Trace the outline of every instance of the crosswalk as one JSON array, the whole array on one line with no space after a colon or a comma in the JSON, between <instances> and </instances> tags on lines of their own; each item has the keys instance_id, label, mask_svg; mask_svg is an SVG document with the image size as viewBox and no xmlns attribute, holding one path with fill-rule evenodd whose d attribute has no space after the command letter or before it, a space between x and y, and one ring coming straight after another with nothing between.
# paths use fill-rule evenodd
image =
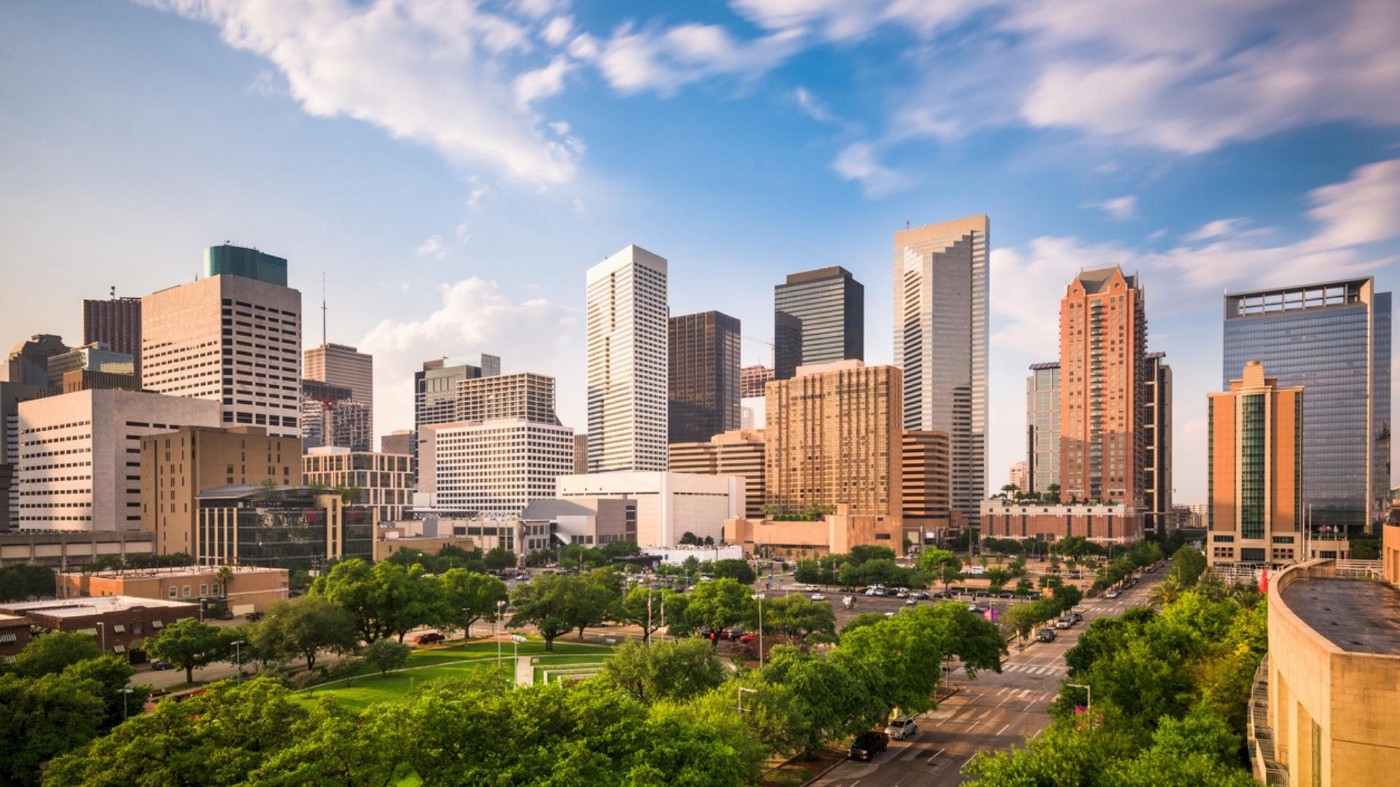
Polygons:
<instances>
[{"instance_id":1,"label":"crosswalk","mask_svg":"<svg viewBox=\"0 0 1400 787\"><path fill-rule=\"evenodd\" d=\"M1015 673L1039 675L1063 675L1067 673L1067 669L1064 665L1042 666L1037 666L1026 664L1010 664L1003 666L1002 673Z\"/></svg>"}]
</instances>

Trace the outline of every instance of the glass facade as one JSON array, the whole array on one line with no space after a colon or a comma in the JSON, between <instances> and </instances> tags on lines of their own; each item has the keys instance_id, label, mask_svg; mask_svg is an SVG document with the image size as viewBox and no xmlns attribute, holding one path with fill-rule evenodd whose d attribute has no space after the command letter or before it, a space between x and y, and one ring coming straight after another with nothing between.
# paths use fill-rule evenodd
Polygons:
<instances>
[{"instance_id":1,"label":"glass facade","mask_svg":"<svg viewBox=\"0 0 1400 787\"><path fill-rule=\"evenodd\" d=\"M283 287L287 287L287 260L252 249L225 244L225 245L206 248L204 276L208 277L224 274L244 277Z\"/></svg>"},{"instance_id":2,"label":"glass facade","mask_svg":"<svg viewBox=\"0 0 1400 787\"><path fill-rule=\"evenodd\" d=\"M849 359L864 360L864 286L854 279L850 272L839 266L788 275L786 282L775 287L775 380L785 380L794 377L798 366L824 363Z\"/></svg>"},{"instance_id":3,"label":"glass facade","mask_svg":"<svg viewBox=\"0 0 1400 787\"><path fill-rule=\"evenodd\" d=\"M1243 396L1240 430L1240 512L1242 537L1248 539L1264 538L1264 519L1265 501L1266 411L1265 396L1261 394Z\"/></svg>"},{"instance_id":4,"label":"glass facade","mask_svg":"<svg viewBox=\"0 0 1400 787\"><path fill-rule=\"evenodd\" d=\"M1226 296L1222 384L1226 389L1248 361L1262 361L1268 376L1277 378L1280 386L1303 386L1306 416L1303 420L1303 498L1314 529L1329 526L1358 531L1377 519L1385 508L1389 486L1390 356L1390 293L1374 293L1370 278L1289 289Z\"/></svg>"},{"instance_id":5,"label":"glass facade","mask_svg":"<svg viewBox=\"0 0 1400 787\"><path fill-rule=\"evenodd\" d=\"M233 562L239 565L311 570L325 567L330 559L372 558L375 517L374 508L362 506L341 506L339 512L340 528L328 527L327 516L335 516L318 505L314 496L275 494L271 499L256 493L245 497L202 500L199 525L199 562Z\"/></svg>"},{"instance_id":6,"label":"glass facade","mask_svg":"<svg viewBox=\"0 0 1400 787\"><path fill-rule=\"evenodd\" d=\"M1050 485L1059 485L1060 459L1060 367L1058 363L1043 363L1030 366L1031 374L1027 380L1027 447L1029 492L1045 492Z\"/></svg>"}]
</instances>

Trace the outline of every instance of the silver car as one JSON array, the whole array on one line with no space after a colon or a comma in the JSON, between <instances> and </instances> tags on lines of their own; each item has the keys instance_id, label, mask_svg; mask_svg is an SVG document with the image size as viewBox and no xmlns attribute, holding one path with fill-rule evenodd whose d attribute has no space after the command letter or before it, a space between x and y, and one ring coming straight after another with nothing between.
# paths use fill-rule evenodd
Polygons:
<instances>
[{"instance_id":1,"label":"silver car","mask_svg":"<svg viewBox=\"0 0 1400 787\"><path fill-rule=\"evenodd\" d=\"M888 723L885 729L885 733L895 740L905 740L918 734L919 730L916 717L912 715L901 715Z\"/></svg>"}]
</instances>

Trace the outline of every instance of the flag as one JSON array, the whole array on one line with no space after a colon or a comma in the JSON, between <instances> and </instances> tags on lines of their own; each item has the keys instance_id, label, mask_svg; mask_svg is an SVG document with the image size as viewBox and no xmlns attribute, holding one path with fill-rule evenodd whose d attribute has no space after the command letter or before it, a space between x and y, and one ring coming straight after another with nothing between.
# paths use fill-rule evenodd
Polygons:
<instances>
[{"instance_id":1,"label":"flag","mask_svg":"<svg viewBox=\"0 0 1400 787\"><path fill-rule=\"evenodd\" d=\"M1263 567L1261 575L1258 585L1258 588L1261 593L1267 593L1268 589L1268 578L1267 567Z\"/></svg>"}]
</instances>

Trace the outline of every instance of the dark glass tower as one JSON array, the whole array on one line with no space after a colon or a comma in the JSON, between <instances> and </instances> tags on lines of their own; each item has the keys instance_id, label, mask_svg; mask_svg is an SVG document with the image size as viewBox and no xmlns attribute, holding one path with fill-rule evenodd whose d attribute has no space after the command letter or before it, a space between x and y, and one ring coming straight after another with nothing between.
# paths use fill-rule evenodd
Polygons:
<instances>
[{"instance_id":1,"label":"dark glass tower","mask_svg":"<svg viewBox=\"0 0 1400 787\"><path fill-rule=\"evenodd\" d=\"M208 277L223 274L240 276L284 287L287 286L287 259L263 253L255 249L234 246L227 243L221 246L210 247L206 249L204 275Z\"/></svg>"},{"instance_id":2,"label":"dark glass tower","mask_svg":"<svg viewBox=\"0 0 1400 787\"><path fill-rule=\"evenodd\" d=\"M1315 533L1325 527L1358 532L1383 519L1389 505L1391 322L1391 294L1376 292L1373 278L1367 278L1225 295L1224 304L1223 387L1250 361L1259 361L1280 386L1303 386L1307 410L1303 423L1303 514Z\"/></svg>"},{"instance_id":3,"label":"dark glass tower","mask_svg":"<svg viewBox=\"0 0 1400 787\"><path fill-rule=\"evenodd\" d=\"M784 284L775 286L775 381L794 378L798 366L852 359L864 360L864 288L845 268L834 266L789 275Z\"/></svg>"},{"instance_id":4,"label":"dark glass tower","mask_svg":"<svg viewBox=\"0 0 1400 787\"><path fill-rule=\"evenodd\" d=\"M741 324L739 319L715 311L670 317L669 329L668 443L709 441L714 435L740 428L740 382Z\"/></svg>"}]
</instances>

